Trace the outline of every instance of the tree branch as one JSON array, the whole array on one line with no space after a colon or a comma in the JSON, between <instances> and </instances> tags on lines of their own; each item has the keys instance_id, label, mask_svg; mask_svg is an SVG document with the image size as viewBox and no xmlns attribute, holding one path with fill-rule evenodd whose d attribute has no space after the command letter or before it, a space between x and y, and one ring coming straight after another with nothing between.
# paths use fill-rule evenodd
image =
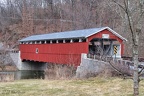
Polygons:
<instances>
[{"instance_id":1,"label":"tree branch","mask_svg":"<svg viewBox=\"0 0 144 96\"><path fill-rule=\"evenodd\" d=\"M111 1L118 5L122 10L123 8L123 10L126 14L128 21L130 30L132 37L133 44L136 45L135 42L134 36L135 37L133 30L132 23L132 22L130 14L129 10L130 11L129 9L128 11L129 7L128 0L125 1L125 0L124 1L124 6L121 5L121 4L114 0Z\"/></svg>"},{"instance_id":2,"label":"tree branch","mask_svg":"<svg viewBox=\"0 0 144 96\"><path fill-rule=\"evenodd\" d=\"M144 66L142 64L142 69L138 72L139 76L139 78L142 74L143 69L144 71Z\"/></svg>"},{"instance_id":3,"label":"tree branch","mask_svg":"<svg viewBox=\"0 0 144 96\"><path fill-rule=\"evenodd\" d=\"M120 74L124 76L124 78L129 75L130 76L134 76L131 74L127 73L127 74L121 71L111 63L112 59L109 60L104 60L104 57L103 55L103 58L100 59L103 61L108 62L108 63L112 68L113 69ZM113 56L109 57L112 58L112 57ZM106 56L105 58L106 59Z\"/></svg>"},{"instance_id":4,"label":"tree branch","mask_svg":"<svg viewBox=\"0 0 144 96\"><path fill-rule=\"evenodd\" d=\"M111 1L113 2L119 6L119 7L123 9L124 12L126 12L126 11L125 7L120 4L114 0Z\"/></svg>"}]
</instances>

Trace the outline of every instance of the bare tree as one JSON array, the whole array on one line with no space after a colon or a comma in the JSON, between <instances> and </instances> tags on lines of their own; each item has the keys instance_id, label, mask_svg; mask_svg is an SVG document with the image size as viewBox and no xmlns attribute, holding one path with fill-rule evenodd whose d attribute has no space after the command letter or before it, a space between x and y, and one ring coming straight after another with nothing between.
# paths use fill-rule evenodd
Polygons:
<instances>
[{"instance_id":1,"label":"bare tree","mask_svg":"<svg viewBox=\"0 0 144 96\"><path fill-rule=\"evenodd\" d=\"M0 49L0 69L3 71L7 70L5 69L7 65L12 65L13 63L12 58L11 60L9 52L5 46L2 46Z\"/></svg>"},{"instance_id":2,"label":"bare tree","mask_svg":"<svg viewBox=\"0 0 144 96\"><path fill-rule=\"evenodd\" d=\"M110 2L111 2L120 8L118 9L120 10L116 10L116 12L118 12L122 19L124 25L126 25L127 31L131 34L132 48L133 59L134 67L133 82L134 96L138 96L139 92L139 80L140 82L139 75L138 67L139 63L138 58L139 52L138 54L139 48L139 44L140 44L139 40L140 36L142 33L142 25L144 14L144 0L119 0L121 1L115 0L110 0Z\"/></svg>"}]
</instances>

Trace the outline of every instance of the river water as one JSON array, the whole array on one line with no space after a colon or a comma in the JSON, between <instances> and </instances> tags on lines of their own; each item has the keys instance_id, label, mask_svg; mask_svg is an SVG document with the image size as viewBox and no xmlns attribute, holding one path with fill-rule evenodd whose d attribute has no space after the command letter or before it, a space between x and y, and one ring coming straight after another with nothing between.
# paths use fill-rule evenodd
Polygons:
<instances>
[{"instance_id":1,"label":"river water","mask_svg":"<svg viewBox=\"0 0 144 96\"><path fill-rule=\"evenodd\" d=\"M27 70L23 71L2 71L1 70L0 75L8 76L6 75L13 75L14 79L14 80L27 79L44 79L45 76L44 71L32 71Z\"/></svg>"}]
</instances>

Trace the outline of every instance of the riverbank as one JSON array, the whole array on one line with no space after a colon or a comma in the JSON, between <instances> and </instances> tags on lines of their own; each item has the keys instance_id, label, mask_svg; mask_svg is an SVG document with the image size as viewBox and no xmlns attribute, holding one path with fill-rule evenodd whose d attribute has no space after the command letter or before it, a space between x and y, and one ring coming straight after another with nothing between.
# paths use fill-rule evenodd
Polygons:
<instances>
[{"instance_id":1,"label":"riverbank","mask_svg":"<svg viewBox=\"0 0 144 96\"><path fill-rule=\"evenodd\" d=\"M0 82L10 82L15 80L15 76L14 72L18 71L17 70L16 66L11 65L7 65L5 66L1 66L0 71Z\"/></svg>"},{"instance_id":2,"label":"riverbank","mask_svg":"<svg viewBox=\"0 0 144 96\"><path fill-rule=\"evenodd\" d=\"M124 80L119 78L102 78L96 77L98 78L92 78L85 80L75 80L77 79L71 80L45 80L39 79L21 80L17 80L13 82L0 82L0 96L134 96L132 95L133 91L132 84L133 81L129 79ZM140 95L138 96L144 96L144 91L143 93L144 87L144 80L140 82Z\"/></svg>"},{"instance_id":3,"label":"riverbank","mask_svg":"<svg viewBox=\"0 0 144 96\"><path fill-rule=\"evenodd\" d=\"M2 69L1 67L0 70L1 71L16 71L18 70L16 66L12 65L5 65L3 68L3 70Z\"/></svg>"}]
</instances>

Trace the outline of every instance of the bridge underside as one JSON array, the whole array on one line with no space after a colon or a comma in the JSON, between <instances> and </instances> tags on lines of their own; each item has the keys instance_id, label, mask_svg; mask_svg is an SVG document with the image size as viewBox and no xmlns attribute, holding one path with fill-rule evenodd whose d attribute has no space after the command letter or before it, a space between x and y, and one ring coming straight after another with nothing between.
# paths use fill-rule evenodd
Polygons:
<instances>
[{"instance_id":1,"label":"bridge underside","mask_svg":"<svg viewBox=\"0 0 144 96\"><path fill-rule=\"evenodd\" d=\"M43 62L39 62L29 61L22 61L20 57L20 51L16 53L10 53L10 55L14 63L17 67L18 70L45 70L47 66L47 64Z\"/></svg>"},{"instance_id":2,"label":"bridge underside","mask_svg":"<svg viewBox=\"0 0 144 96\"><path fill-rule=\"evenodd\" d=\"M22 66L18 69L21 70L45 70L47 65L47 63L39 62L27 61L23 61L25 62L21 62L20 66Z\"/></svg>"}]
</instances>

